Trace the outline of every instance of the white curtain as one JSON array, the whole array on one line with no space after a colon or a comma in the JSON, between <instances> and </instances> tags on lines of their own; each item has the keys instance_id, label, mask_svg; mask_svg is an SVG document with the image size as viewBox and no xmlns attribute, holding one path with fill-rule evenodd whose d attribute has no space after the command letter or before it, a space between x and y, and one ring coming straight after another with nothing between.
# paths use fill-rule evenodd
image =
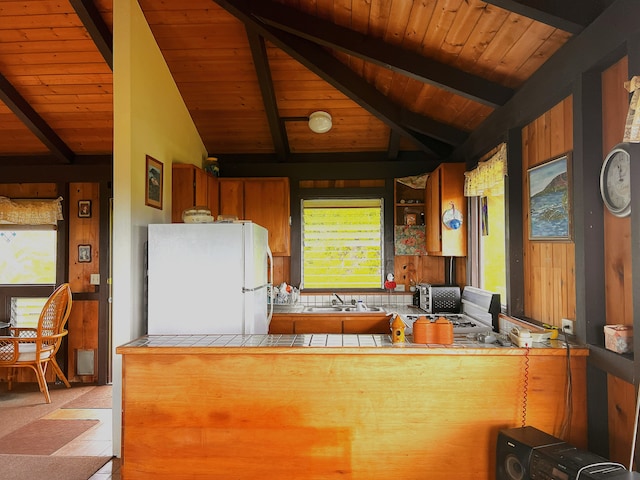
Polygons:
<instances>
[{"instance_id":1,"label":"white curtain","mask_svg":"<svg viewBox=\"0 0 640 480\"><path fill-rule=\"evenodd\" d=\"M6 197L0 196L0 224L35 225L57 225L58 221L63 219L62 212L62 196L55 199L49 199L45 200L41 199L12 200Z\"/></svg>"},{"instance_id":2,"label":"white curtain","mask_svg":"<svg viewBox=\"0 0 640 480\"><path fill-rule=\"evenodd\" d=\"M636 143L640 142L640 111L639 107L640 99L640 77L634 76L632 79L624 84L625 88L632 94L625 126L623 142L632 142Z\"/></svg>"},{"instance_id":3,"label":"white curtain","mask_svg":"<svg viewBox=\"0 0 640 480\"><path fill-rule=\"evenodd\" d=\"M504 178L507 172L506 144L502 143L498 148L498 151L489 159L483 162L479 162L478 166L469 172L465 172L465 178L464 195L469 197L473 196L504 195Z\"/></svg>"}]
</instances>

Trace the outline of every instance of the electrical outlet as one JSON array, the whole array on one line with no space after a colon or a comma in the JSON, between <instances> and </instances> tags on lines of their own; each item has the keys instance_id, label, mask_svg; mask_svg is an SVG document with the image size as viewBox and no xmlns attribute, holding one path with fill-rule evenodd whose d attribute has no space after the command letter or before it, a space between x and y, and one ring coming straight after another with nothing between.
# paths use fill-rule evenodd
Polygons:
<instances>
[{"instance_id":1,"label":"electrical outlet","mask_svg":"<svg viewBox=\"0 0 640 480\"><path fill-rule=\"evenodd\" d=\"M572 320L564 318L562 320L562 331L565 332L570 335L573 335L573 324L574 324L573 320Z\"/></svg>"}]
</instances>

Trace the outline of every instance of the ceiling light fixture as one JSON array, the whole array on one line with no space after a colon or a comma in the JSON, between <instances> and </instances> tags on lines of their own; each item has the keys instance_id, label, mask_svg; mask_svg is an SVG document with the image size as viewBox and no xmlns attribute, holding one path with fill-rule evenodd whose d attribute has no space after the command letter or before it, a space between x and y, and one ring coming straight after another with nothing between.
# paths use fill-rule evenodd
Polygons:
<instances>
[{"instance_id":1,"label":"ceiling light fixture","mask_svg":"<svg viewBox=\"0 0 640 480\"><path fill-rule=\"evenodd\" d=\"M316 133L325 133L329 131L332 127L332 118L330 114L326 112L322 111L317 111L310 114L308 123L311 130Z\"/></svg>"}]
</instances>

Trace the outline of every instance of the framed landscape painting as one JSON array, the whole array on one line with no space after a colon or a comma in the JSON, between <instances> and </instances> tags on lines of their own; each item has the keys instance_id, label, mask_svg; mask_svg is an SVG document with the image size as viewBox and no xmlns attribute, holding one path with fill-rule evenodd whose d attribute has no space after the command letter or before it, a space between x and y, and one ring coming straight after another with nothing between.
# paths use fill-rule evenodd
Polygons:
<instances>
[{"instance_id":1,"label":"framed landscape painting","mask_svg":"<svg viewBox=\"0 0 640 480\"><path fill-rule=\"evenodd\" d=\"M529 202L529 240L570 240L572 235L571 188L571 158L569 153L528 170Z\"/></svg>"}]
</instances>

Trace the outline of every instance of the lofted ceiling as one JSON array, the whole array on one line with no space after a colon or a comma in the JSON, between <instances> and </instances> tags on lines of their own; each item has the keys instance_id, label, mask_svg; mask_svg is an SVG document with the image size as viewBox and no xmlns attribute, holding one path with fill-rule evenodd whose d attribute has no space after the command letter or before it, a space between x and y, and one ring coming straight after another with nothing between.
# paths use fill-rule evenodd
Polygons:
<instances>
[{"instance_id":1,"label":"lofted ceiling","mask_svg":"<svg viewBox=\"0 0 640 480\"><path fill-rule=\"evenodd\" d=\"M210 156L229 157L258 154L275 161L301 161L311 154L376 153L391 161L402 152L420 152L430 159L443 160L495 111L501 108L541 65L599 16L614 0L415 0L138 0ZM112 0L0 0L0 165L73 164L109 161L113 151ZM327 111L333 118L333 128L323 135L310 132L306 118L316 110Z\"/></svg>"}]
</instances>

